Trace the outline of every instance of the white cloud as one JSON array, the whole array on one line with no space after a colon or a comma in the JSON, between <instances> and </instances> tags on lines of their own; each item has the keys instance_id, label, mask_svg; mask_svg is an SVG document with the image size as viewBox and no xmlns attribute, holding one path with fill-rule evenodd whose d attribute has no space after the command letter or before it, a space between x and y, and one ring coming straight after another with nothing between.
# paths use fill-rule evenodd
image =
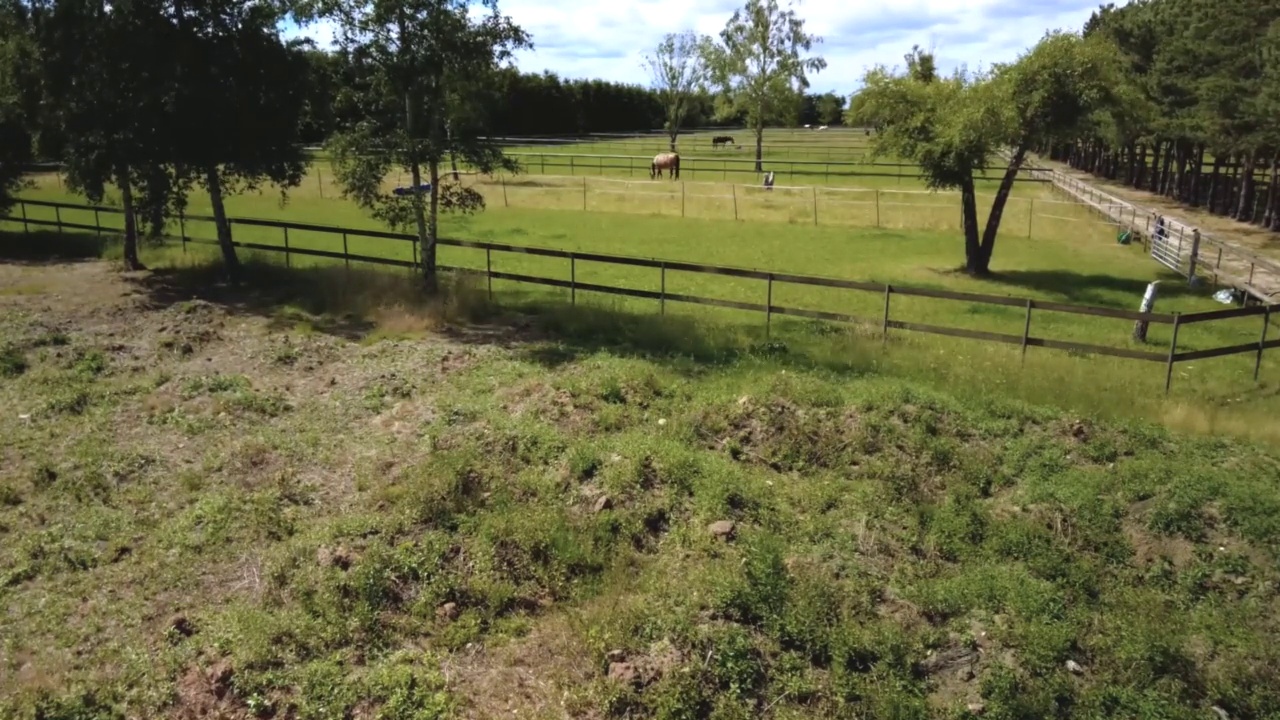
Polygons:
<instances>
[{"instance_id":1,"label":"white cloud","mask_svg":"<svg viewBox=\"0 0 1280 720\"><path fill-rule=\"evenodd\" d=\"M813 51L827 59L828 68L810 79L814 90L848 92L857 87L865 70L878 63L897 65L914 44L933 48L944 72L963 64L975 68L1013 59L1050 29L1079 29L1097 6L1096 0L805 0L795 6L806 22L806 30L824 39ZM691 30L715 36L741 2L733 0L561 0L502 0L499 8L531 34L535 49L517 55L518 66L529 72L553 71L566 78L596 78L644 84L649 80L641 65L642 56L657 44L665 33ZM330 29L321 25L287 33L308 35L325 44L333 36Z\"/></svg>"}]
</instances>

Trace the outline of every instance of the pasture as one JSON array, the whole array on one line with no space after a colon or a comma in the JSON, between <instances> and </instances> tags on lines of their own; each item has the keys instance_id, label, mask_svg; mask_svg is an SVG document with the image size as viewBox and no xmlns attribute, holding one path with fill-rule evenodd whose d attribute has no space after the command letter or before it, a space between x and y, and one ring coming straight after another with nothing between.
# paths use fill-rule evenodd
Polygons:
<instances>
[{"instance_id":1,"label":"pasture","mask_svg":"<svg viewBox=\"0 0 1280 720\"><path fill-rule=\"evenodd\" d=\"M902 333L880 335L881 295L840 289L776 285L770 302L869 318L839 326L726 309L603 295L501 281L450 280L443 301L424 298L414 275L277 252L245 251L247 285L221 283L213 247L175 240L142 241L147 272L125 274L84 258L117 257L119 215L29 205L26 217L108 227L102 238L0 223L0 293L0 453L0 715L22 718L239 718L754 717L1043 718L1064 705L1080 716L1263 717L1280 710L1277 616L1276 354L1266 356L1255 386L1250 355L1177 364L1173 395L1163 396L1163 365ZM1148 280L1163 279L1159 312L1221 308L1115 237L1115 229L1037 185L1018 186L996 250L996 276L981 281L954 271L962 255L955 202L917 187L758 187L720 181L633 181L608 168L595 175L474 178L489 207L475 216L442 218L446 237L1134 309ZM758 280L525 255L442 246L441 263L556 279L759 303L769 290ZM272 189L229 198L229 215L383 230L337 192L322 161L283 204ZM893 299L895 319L1018 334L1026 319L1021 309L905 296ZM1132 343L1131 322L1043 311L1033 317L1035 334L1117 347L1167 348L1170 328L1153 325L1147 346ZM341 250L341 235L235 225L236 240L292 249ZM1257 341L1257 317L1186 326L1180 349ZM351 252L409 261L415 252L406 241L350 237ZM27 197L75 203L55 176L41 176ZM167 232L211 239L210 224L185 220ZM209 212L198 194L188 212Z\"/></svg>"}]
</instances>

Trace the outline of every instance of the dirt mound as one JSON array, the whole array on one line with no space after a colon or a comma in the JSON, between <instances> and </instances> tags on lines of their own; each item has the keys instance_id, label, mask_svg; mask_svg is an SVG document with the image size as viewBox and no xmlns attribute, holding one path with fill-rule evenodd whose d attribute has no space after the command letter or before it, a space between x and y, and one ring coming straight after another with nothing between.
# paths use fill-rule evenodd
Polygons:
<instances>
[{"instance_id":1,"label":"dirt mound","mask_svg":"<svg viewBox=\"0 0 1280 720\"><path fill-rule=\"evenodd\" d=\"M847 464L858 433L858 416L852 410L827 408L803 408L786 399L775 398L759 401L747 395L728 407L711 407L698 420L699 432L715 447L723 449L736 459L764 464L778 471L795 471L813 467L830 468Z\"/></svg>"}]
</instances>

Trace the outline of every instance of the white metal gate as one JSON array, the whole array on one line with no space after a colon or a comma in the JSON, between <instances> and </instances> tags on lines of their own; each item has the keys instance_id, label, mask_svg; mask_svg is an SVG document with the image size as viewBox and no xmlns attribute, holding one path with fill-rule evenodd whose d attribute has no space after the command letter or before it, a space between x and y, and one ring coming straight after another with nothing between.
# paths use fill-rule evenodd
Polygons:
<instances>
[{"instance_id":1,"label":"white metal gate","mask_svg":"<svg viewBox=\"0 0 1280 720\"><path fill-rule=\"evenodd\" d=\"M1166 224L1153 229L1150 242L1150 254L1157 262L1180 274L1184 274L1183 251L1184 232L1170 233L1170 226Z\"/></svg>"}]
</instances>

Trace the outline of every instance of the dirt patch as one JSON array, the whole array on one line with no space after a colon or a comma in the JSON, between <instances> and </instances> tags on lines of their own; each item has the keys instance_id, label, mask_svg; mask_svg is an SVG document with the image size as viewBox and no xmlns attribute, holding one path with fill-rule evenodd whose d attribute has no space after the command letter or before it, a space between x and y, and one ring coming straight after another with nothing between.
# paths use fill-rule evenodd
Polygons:
<instances>
[{"instance_id":1,"label":"dirt patch","mask_svg":"<svg viewBox=\"0 0 1280 720\"><path fill-rule=\"evenodd\" d=\"M193 666L183 673L176 684L177 697L172 716L178 720L207 720L211 718L222 720L239 720L254 717L247 707L235 696L232 684L235 672L226 660L217 660L205 666Z\"/></svg>"},{"instance_id":2,"label":"dirt patch","mask_svg":"<svg viewBox=\"0 0 1280 720\"><path fill-rule=\"evenodd\" d=\"M567 390L554 388L541 381L530 380L499 391L499 403L512 417L533 416L566 429L579 429L587 424L593 413L593 409L577 402L572 394Z\"/></svg>"},{"instance_id":3,"label":"dirt patch","mask_svg":"<svg viewBox=\"0 0 1280 720\"><path fill-rule=\"evenodd\" d=\"M459 716L466 719L499 718L593 717L582 713L574 701L574 696L596 676L588 649L582 645L566 618L549 616L541 619L529 635L501 646L476 648L455 654L445 661L443 669L449 687L462 701Z\"/></svg>"}]
</instances>

